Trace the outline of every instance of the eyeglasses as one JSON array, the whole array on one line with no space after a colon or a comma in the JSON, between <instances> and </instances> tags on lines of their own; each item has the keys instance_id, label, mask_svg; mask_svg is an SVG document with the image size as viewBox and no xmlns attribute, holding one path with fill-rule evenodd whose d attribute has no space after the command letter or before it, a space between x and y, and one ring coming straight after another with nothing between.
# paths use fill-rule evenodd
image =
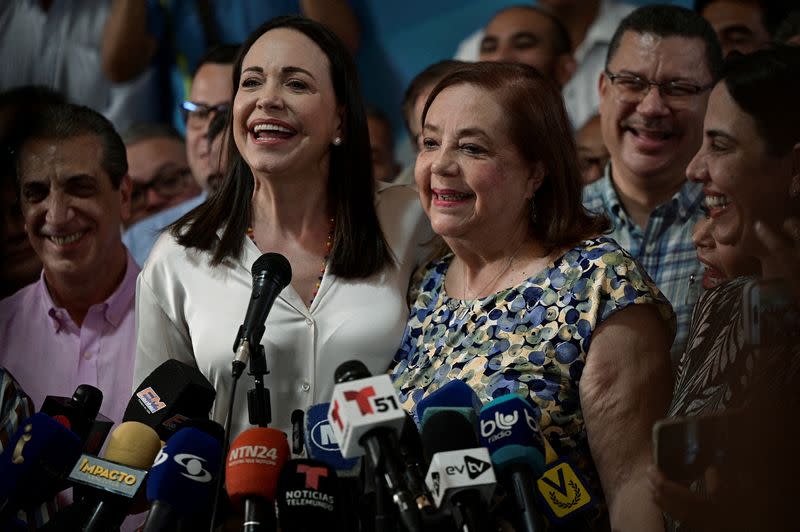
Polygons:
<instances>
[{"instance_id":1,"label":"eyeglasses","mask_svg":"<svg viewBox=\"0 0 800 532\"><path fill-rule=\"evenodd\" d=\"M225 103L214 105L208 105L203 103L188 101L181 103L181 113L186 124L190 127L198 127L205 124L211 116L221 113L226 113L230 108L230 103Z\"/></svg>"},{"instance_id":2,"label":"eyeglasses","mask_svg":"<svg viewBox=\"0 0 800 532\"><path fill-rule=\"evenodd\" d=\"M693 97L712 88L714 84L700 85L676 80L661 82L653 81L633 74L623 73L613 73L606 69L605 74L617 91L620 100L630 103L638 103L648 94L651 86L655 86L658 90L661 98L672 104L686 103Z\"/></svg>"},{"instance_id":3,"label":"eyeglasses","mask_svg":"<svg viewBox=\"0 0 800 532\"><path fill-rule=\"evenodd\" d=\"M147 199L148 191L151 189L163 199L171 199L183 192L190 179L193 179L190 168L179 168L162 174L156 175L154 179L149 182L144 184L134 183L131 196L132 207L134 210L144 208L147 204Z\"/></svg>"}]
</instances>

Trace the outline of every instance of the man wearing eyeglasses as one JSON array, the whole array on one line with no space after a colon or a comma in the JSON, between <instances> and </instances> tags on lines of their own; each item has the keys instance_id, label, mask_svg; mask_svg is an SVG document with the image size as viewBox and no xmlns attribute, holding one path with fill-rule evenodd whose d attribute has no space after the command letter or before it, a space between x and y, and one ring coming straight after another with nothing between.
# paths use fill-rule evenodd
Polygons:
<instances>
[{"instance_id":1,"label":"man wearing eyeglasses","mask_svg":"<svg viewBox=\"0 0 800 532\"><path fill-rule=\"evenodd\" d=\"M190 199L201 193L201 188L195 180L189 167L184 142L178 133L170 126L162 124L138 124L122 135L126 148L130 176L133 184L131 199L131 215L125 227Z\"/></svg>"},{"instance_id":2,"label":"man wearing eyeglasses","mask_svg":"<svg viewBox=\"0 0 800 532\"><path fill-rule=\"evenodd\" d=\"M158 236L163 229L204 201L209 194L213 194L221 183L223 168L223 155L222 143L224 135L220 133L226 122L233 93L231 82L234 62L239 46L223 45L210 49L201 60L193 78L188 100L182 103L181 111L186 127L185 160L197 186L201 190L199 194L130 226L123 235L123 240L137 264L143 265Z\"/></svg>"},{"instance_id":3,"label":"man wearing eyeglasses","mask_svg":"<svg viewBox=\"0 0 800 532\"><path fill-rule=\"evenodd\" d=\"M699 294L689 290L689 279L702 273L691 239L693 225L701 216L702 188L686 179L685 168L701 145L703 120L710 88L721 66L721 51L712 27L695 12L675 6L647 6L635 10L621 22L611 41L604 71L599 80L601 122L603 137L610 154L604 177L584 189L584 204L590 210L606 214L612 222L611 235L641 263L674 307L679 323L672 350L673 362L677 363L685 345L692 308Z\"/></svg>"}]
</instances>

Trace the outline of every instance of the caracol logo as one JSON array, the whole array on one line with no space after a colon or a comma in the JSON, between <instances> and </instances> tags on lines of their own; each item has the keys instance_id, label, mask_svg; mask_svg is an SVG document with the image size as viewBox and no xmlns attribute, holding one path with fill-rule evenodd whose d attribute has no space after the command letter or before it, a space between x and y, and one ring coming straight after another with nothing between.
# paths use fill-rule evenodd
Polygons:
<instances>
[{"instance_id":1,"label":"caracol logo","mask_svg":"<svg viewBox=\"0 0 800 532\"><path fill-rule=\"evenodd\" d=\"M186 472L181 472L181 475L191 480L203 483L211 482L212 477L211 473L203 468L203 463L206 459L190 454L176 454L174 460L185 469Z\"/></svg>"},{"instance_id":2,"label":"caracol logo","mask_svg":"<svg viewBox=\"0 0 800 532\"><path fill-rule=\"evenodd\" d=\"M136 393L136 395L143 407L151 414L155 413L167 406L166 403L162 402L160 397L151 386L144 389Z\"/></svg>"},{"instance_id":3,"label":"caracol logo","mask_svg":"<svg viewBox=\"0 0 800 532\"><path fill-rule=\"evenodd\" d=\"M323 420L314 425L311 431L311 440L315 446L325 451L340 451L339 445L335 438L334 432L330 424L327 420Z\"/></svg>"}]
</instances>

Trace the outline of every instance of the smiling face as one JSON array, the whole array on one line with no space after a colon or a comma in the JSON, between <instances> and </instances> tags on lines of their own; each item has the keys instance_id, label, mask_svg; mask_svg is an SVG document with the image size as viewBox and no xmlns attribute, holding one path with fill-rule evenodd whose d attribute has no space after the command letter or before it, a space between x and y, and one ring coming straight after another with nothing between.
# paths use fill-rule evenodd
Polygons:
<instances>
[{"instance_id":1,"label":"smiling face","mask_svg":"<svg viewBox=\"0 0 800 532\"><path fill-rule=\"evenodd\" d=\"M750 275L758 273L760 267L757 261L737 245L729 245L717 243L713 236L712 231L714 223L710 217L704 217L696 223L693 232L692 239L697 251L698 258L704 266L704 275L702 281L703 288L707 290L714 288L729 279L741 276Z\"/></svg>"},{"instance_id":2,"label":"smiling face","mask_svg":"<svg viewBox=\"0 0 800 532\"><path fill-rule=\"evenodd\" d=\"M310 38L295 30L280 28L267 31L250 48L243 60L241 78L234 100L233 114L235 143L245 161L255 173L323 176L327 178L330 149L334 138L341 135L341 119L331 79L329 62L325 54Z\"/></svg>"},{"instance_id":3,"label":"smiling face","mask_svg":"<svg viewBox=\"0 0 800 532\"><path fill-rule=\"evenodd\" d=\"M423 128L420 152L416 161L415 176L422 204L435 232L445 238L479 243L496 241L499 235L519 235L520 227L527 227L531 199L542 178L531 164L523 159L509 137L507 113L498 102L496 95L475 85L461 84L448 87L438 94L429 108Z\"/></svg>"},{"instance_id":4,"label":"smiling face","mask_svg":"<svg viewBox=\"0 0 800 532\"><path fill-rule=\"evenodd\" d=\"M756 253L759 248L752 226L756 220L762 220L774 226L780 225L790 209L790 197L789 192L792 179L792 153L782 157L773 156L768 150L765 142L759 135L754 119L737 105L722 81L713 89L704 123L704 140L701 148L687 168L687 176L692 180L703 184L706 204L713 222L712 235L719 244L740 245L750 254Z\"/></svg>"},{"instance_id":5,"label":"smiling face","mask_svg":"<svg viewBox=\"0 0 800 532\"><path fill-rule=\"evenodd\" d=\"M652 182L660 186L670 186L683 181L686 165L699 147L702 139L702 122L709 91L677 100L665 100L654 86L638 101L628 101L604 73L600 80L600 109L603 137L611 157L615 178L642 183ZM657 82L680 81L706 87L712 80L706 63L704 42L700 38L662 37L628 31L622 37L619 46L607 69L614 74L631 74Z\"/></svg>"},{"instance_id":6,"label":"smiling face","mask_svg":"<svg viewBox=\"0 0 800 532\"><path fill-rule=\"evenodd\" d=\"M101 165L103 149L99 139L93 135L84 135L66 139L33 139L24 144L19 161L21 204L26 230L32 246L43 263L46 276L50 282L57 279L73 282L97 282L97 277L109 273L111 264L124 263L125 249L121 242L120 223L130 215L130 178L124 176L118 189L113 188L110 178ZM118 275L116 269L110 275Z\"/></svg>"}]
</instances>

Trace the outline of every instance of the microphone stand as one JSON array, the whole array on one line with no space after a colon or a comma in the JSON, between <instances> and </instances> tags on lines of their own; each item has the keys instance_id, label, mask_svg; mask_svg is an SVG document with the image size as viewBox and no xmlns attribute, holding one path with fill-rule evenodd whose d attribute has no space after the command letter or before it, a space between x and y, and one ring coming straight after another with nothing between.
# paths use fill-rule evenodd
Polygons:
<instances>
[{"instance_id":1,"label":"microphone stand","mask_svg":"<svg viewBox=\"0 0 800 532\"><path fill-rule=\"evenodd\" d=\"M271 406L269 389L265 388L263 380L265 375L270 374L267 368L265 352L263 345L259 344L252 356L251 354L248 374L253 377L254 384L253 388L249 389L247 395L249 421L251 425L262 427L267 427L272 420L271 413Z\"/></svg>"}]
</instances>

